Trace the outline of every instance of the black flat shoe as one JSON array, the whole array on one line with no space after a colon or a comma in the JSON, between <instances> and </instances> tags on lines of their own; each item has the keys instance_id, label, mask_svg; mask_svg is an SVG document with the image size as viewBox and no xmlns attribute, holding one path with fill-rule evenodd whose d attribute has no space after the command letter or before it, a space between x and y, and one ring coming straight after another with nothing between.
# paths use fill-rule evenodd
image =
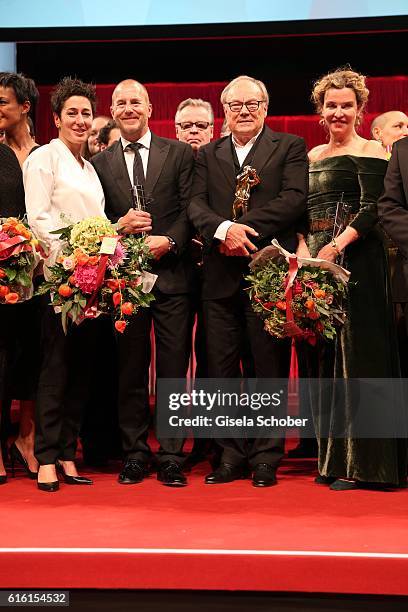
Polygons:
<instances>
[{"instance_id":1,"label":"black flat shoe","mask_svg":"<svg viewBox=\"0 0 408 612\"><path fill-rule=\"evenodd\" d=\"M0 485L5 484L6 484L7 480L7 475L0 475Z\"/></svg>"},{"instance_id":2,"label":"black flat shoe","mask_svg":"<svg viewBox=\"0 0 408 612\"><path fill-rule=\"evenodd\" d=\"M42 483L37 481L37 486L39 490L49 492L54 492L59 490L59 481L50 482L46 482Z\"/></svg>"},{"instance_id":3,"label":"black flat shoe","mask_svg":"<svg viewBox=\"0 0 408 612\"><path fill-rule=\"evenodd\" d=\"M248 478L250 474L249 470L240 466L233 465L228 463L221 463L218 468L209 474L205 478L205 484L221 484L231 482L235 480L244 479Z\"/></svg>"},{"instance_id":4,"label":"black flat shoe","mask_svg":"<svg viewBox=\"0 0 408 612\"><path fill-rule=\"evenodd\" d=\"M317 484L326 485L330 485L336 481L337 479L336 477L332 477L328 476L318 475L314 480L315 483Z\"/></svg>"},{"instance_id":5,"label":"black flat shoe","mask_svg":"<svg viewBox=\"0 0 408 612\"><path fill-rule=\"evenodd\" d=\"M18 463L25 471L28 477L33 480L37 479L37 472L31 471L25 458L14 442L11 446L9 450L10 459L13 478L15 475L15 463Z\"/></svg>"},{"instance_id":6,"label":"black flat shoe","mask_svg":"<svg viewBox=\"0 0 408 612\"><path fill-rule=\"evenodd\" d=\"M91 485L94 483L91 479L81 476L73 476L66 474L65 470L63 466L59 461L56 464L57 471L61 474L63 478L65 483L71 485Z\"/></svg>"},{"instance_id":7,"label":"black flat shoe","mask_svg":"<svg viewBox=\"0 0 408 612\"><path fill-rule=\"evenodd\" d=\"M341 479L337 479L328 487L332 490L337 491L342 491L355 490L360 488L358 483L354 481L343 480Z\"/></svg>"},{"instance_id":8,"label":"black flat shoe","mask_svg":"<svg viewBox=\"0 0 408 612\"><path fill-rule=\"evenodd\" d=\"M276 469L270 465L265 463L260 463L256 465L254 470L252 482L253 486L258 487L268 487L273 486L277 484Z\"/></svg>"},{"instance_id":9,"label":"black flat shoe","mask_svg":"<svg viewBox=\"0 0 408 612\"><path fill-rule=\"evenodd\" d=\"M178 487L182 487L187 485L187 479L182 470L182 466L174 461L167 461L158 465L157 479L165 485L169 486Z\"/></svg>"}]
</instances>

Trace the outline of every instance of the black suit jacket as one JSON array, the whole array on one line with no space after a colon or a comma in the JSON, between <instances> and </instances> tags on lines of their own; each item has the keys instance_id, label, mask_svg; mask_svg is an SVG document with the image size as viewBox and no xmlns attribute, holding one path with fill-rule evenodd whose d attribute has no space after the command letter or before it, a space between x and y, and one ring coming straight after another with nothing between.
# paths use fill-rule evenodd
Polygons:
<instances>
[{"instance_id":1,"label":"black suit jacket","mask_svg":"<svg viewBox=\"0 0 408 612\"><path fill-rule=\"evenodd\" d=\"M405 259L408 259L408 151L408 139L407 137L393 144L392 156L389 162L384 181L384 191L378 202L378 213L381 224L386 232L397 246Z\"/></svg>"},{"instance_id":2,"label":"black suit jacket","mask_svg":"<svg viewBox=\"0 0 408 612\"><path fill-rule=\"evenodd\" d=\"M176 243L178 252L165 255L158 261L152 264L152 271L159 275L155 286L165 294L177 294L189 292L192 286L192 270L189 249L191 230L186 211L191 189L194 158L191 146L178 141L159 137L152 133L151 146L149 152L145 190L147 196L150 200L146 210L152 214L152 235L169 235ZM94 156L91 160L102 184L105 196L105 211L109 219L114 223L132 207L131 185L124 157L122 144L120 139L104 151Z\"/></svg>"},{"instance_id":3,"label":"black suit jacket","mask_svg":"<svg viewBox=\"0 0 408 612\"><path fill-rule=\"evenodd\" d=\"M248 212L237 221L250 226L260 234L257 245L260 249L267 244L275 237L287 249L293 251L297 246L296 225L306 208L306 202L308 178L308 163L304 140L291 134L275 133L266 126L259 138L251 164L256 169L261 181L251 192ZM188 210L189 218L205 241L203 299L219 299L233 295L242 282L243 274L248 271L248 260L243 257L231 257L220 254L218 250L218 241L214 239L214 235L221 222L231 218L236 186L236 172L232 152L230 135L200 148L196 164L191 201Z\"/></svg>"}]
</instances>

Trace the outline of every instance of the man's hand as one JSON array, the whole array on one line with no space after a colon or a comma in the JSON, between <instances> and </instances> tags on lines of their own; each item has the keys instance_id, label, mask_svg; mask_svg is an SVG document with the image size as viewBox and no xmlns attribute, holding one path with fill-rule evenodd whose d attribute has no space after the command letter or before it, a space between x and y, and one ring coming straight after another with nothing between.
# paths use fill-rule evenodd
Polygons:
<instances>
[{"instance_id":1,"label":"man's hand","mask_svg":"<svg viewBox=\"0 0 408 612\"><path fill-rule=\"evenodd\" d=\"M169 252L169 248L170 246L168 238L165 236L148 236L145 242L148 246L150 251L156 260L159 260L161 257Z\"/></svg>"},{"instance_id":2,"label":"man's hand","mask_svg":"<svg viewBox=\"0 0 408 612\"><path fill-rule=\"evenodd\" d=\"M135 234L144 232L147 233L152 230L152 222L150 213L144 211L140 211L132 209L128 209L130 210L122 217L118 221L118 231L127 234Z\"/></svg>"},{"instance_id":3,"label":"man's hand","mask_svg":"<svg viewBox=\"0 0 408 612\"><path fill-rule=\"evenodd\" d=\"M297 234L298 242L298 246L296 251L296 255L299 257L304 258L311 258L311 255L308 247L303 235L298 233Z\"/></svg>"},{"instance_id":4,"label":"man's hand","mask_svg":"<svg viewBox=\"0 0 408 612\"><path fill-rule=\"evenodd\" d=\"M243 224L233 223L229 228L226 235L225 241L220 245L219 250L222 254L229 256L249 256L250 252L254 252L258 249L250 240L247 235L258 236L259 234L252 228Z\"/></svg>"}]
</instances>

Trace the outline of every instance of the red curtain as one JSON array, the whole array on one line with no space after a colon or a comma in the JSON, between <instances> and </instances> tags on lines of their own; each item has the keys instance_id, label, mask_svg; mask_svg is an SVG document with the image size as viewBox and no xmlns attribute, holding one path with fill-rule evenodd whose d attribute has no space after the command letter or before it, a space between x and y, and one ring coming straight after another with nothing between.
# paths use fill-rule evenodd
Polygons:
<instances>
[{"instance_id":1,"label":"red curtain","mask_svg":"<svg viewBox=\"0 0 408 612\"><path fill-rule=\"evenodd\" d=\"M200 97L208 101L212 104L216 118L215 123L215 137L219 137L219 132L223 119L223 110L219 100L220 94L226 83L222 82L210 83L158 83L146 84L153 107L153 114L150 123L151 129L159 135L171 138L175 137L174 122L175 111L179 103L186 98L191 97L195 98ZM365 137L369 137L369 128L372 120L376 115L389 110L402 110L406 112L408 108L408 77L404 76L397 77L378 77L367 79L367 84L370 91L370 98L365 119L360 134ZM272 116L267 118L267 124L274 130L297 134L305 138L308 148L312 147L325 141L325 135L323 130L318 124L318 117L314 115L307 116ZM53 85L39 86L40 96L40 101L37 108L36 125L37 141L42 144L47 142L58 135L52 121L50 106L50 93ZM114 88L114 84L105 84L96 86L98 99L98 114L110 115L109 111L112 92Z\"/></svg>"}]
</instances>

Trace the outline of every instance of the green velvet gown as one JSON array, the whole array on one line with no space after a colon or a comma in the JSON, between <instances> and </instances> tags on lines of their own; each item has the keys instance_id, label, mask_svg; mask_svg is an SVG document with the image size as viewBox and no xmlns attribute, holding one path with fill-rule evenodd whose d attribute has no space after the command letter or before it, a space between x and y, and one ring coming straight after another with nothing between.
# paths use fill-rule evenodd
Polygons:
<instances>
[{"instance_id":1,"label":"green velvet gown","mask_svg":"<svg viewBox=\"0 0 408 612\"><path fill-rule=\"evenodd\" d=\"M333 218L334 208L343 195L343 201L351 206L352 221L347 224L359 232L359 239L346 248L343 265L351 272L350 281L346 300L347 320L334 342L320 342L316 349L308 349L308 375L320 378L394 378L399 376L398 354L393 322L392 304L387 274L387 263L381 230L377 225L377 200L382 191L387 162L381 159L344 155L328 158L310 164L308 210L308 221ZM318 468L321 475L367 482L401 484L406 480L407 457L405 441L394 439L363 439L353 436L353 406L351 401L341 410L332 411L330 407L330 390L321 385L312 400L313 417L319 444ZM316 257L319 250L332 239L333 228L324 231L308 232L307 241L312 257ZM329 431L337 430L340 425L346 428L345 437L321 437Z\"/></svg>"}]
</instances>

